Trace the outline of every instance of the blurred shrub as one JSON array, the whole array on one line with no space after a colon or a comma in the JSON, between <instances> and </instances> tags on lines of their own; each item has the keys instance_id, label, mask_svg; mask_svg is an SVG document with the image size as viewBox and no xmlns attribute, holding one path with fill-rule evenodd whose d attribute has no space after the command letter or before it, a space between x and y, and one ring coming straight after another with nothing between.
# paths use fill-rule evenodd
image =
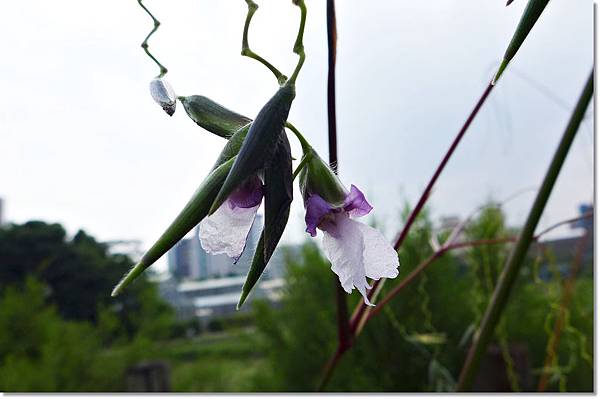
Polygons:
<instances>
[{"instance_id":1,"label":"blurred shrub","mask_svg":"<svg viewBox=\"0 0 600 399\"><path fill-rule=\"evenodd\" d=\"M475 328L479 322L509 249L509 245L488 245L447 254L434 263L369 322L350 350L344 355L328 386L330 391L393 391L412 392L453 390ZM254 377L257 390L273 391L310 391L315 389L324 365L336 348L337 334L335 295L336 279L315 244L304 244L301 256L288 260L287 283L279 310L258 302L255 311L263 349L268 354L268 365ZM528 354L530 380L536 381L544 361L548 334L548 317L560 292L560 281L541 282L532 277L534 261L530 260L526 266L529 275L520 280L498 330L494 345L508 349L516 344L525 346ZM571 330L561 340L559 359L572 365L562 369L566 389L572 391L591 391L593 387L593 374L589 357L592 352L592 325L593 299L590 279L580 279L570 322ZM433 233L426 213L418 219L400 252L401 274L396 280L388 281L381 296L431 254L430 238ZM464 240L504 237L513 233L505 227L504 216L500 210L490 206L483 210L464 234ZM504 375L496 377L508 380L513 388L524 390L537 388L516 373L510 350L504 355ZM360 299L356 293L348 299L350 311ZM559 390L557 379L549 386L550 390ZM441 232L440 239L449 234Z\"/></svg>"}]
</instances>

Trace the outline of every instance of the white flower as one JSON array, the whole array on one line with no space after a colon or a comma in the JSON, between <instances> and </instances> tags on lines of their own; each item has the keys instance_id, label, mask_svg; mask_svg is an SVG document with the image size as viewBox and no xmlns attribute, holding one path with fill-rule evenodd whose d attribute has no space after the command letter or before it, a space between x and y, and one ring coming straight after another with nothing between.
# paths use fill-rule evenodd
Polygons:
<instances>
[{"instance_id":1,"label":"white flower","mask_svg":"<svg viewBox=\"0 0 600 399\"><path fill-rule=\"evenodd\" d=\"M351 293L354 288L358 289L367 305L373 306L367 296L367 289L371 288L367 282L367 277L376 280L383 278L394 278L398 276L399 261L397 253L380 232L369 226L352 219L351 217L361 217L370 212L372 208L363 195L355 186L351 186L351 191L347 194L343 206L334 207L323 199L317 194L310 194L305 202L307 230L312 235L316 235L316 227L324 232L323 244L326 254L332 264L332 271L338 275L341 285L347 293Z\"/></svg>"}]
</instances>

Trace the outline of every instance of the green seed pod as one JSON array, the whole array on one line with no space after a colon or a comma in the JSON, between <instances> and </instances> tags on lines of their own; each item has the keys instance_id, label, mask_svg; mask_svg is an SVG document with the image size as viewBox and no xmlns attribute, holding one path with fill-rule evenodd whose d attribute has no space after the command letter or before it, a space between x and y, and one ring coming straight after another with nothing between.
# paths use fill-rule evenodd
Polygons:
<instances>
[{"instance_id":1,"label":"green seed pod","mask_svg":"<svg viewBox=\"0 0 600 399\"><path fill-rule=\"evenodd\" d=\"M203 128L219 136L229 139L232 135L243 127L249 124L252 120L242 115L238 114L203 96L194 95L187 97L178 97L189 117L197 124Z\"/></svg>"},{"instance_id":2,"label":"green seed pod","mask_svg":"<svg viewBox=\"0 0 600 399\"><path fill-rule=\"evenodd\" d=\"M291 104L295 96L295 90L294 85L288 83L280 88L261 110L250 127L234 164L210 210L210 214L214 213L237 187L249 177L268 166L271 162L283 134L285 134L283 128L288 116Z\"/></svg>"}]
</instances>

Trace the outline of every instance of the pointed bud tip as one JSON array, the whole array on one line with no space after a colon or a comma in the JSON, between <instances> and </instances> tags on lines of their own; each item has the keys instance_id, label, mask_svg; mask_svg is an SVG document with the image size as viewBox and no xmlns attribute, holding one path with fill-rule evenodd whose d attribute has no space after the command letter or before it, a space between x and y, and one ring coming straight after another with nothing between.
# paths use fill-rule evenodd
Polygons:
<instances>
[{"instance_id":1,"label":"pointed bud tip","mask_svg":"<svg viewBox=\"0 0 600 399\"><path fill-rule=\"evenodd\" d=\"M239 300L237 305L236 306L236 310L240 310L246 299L248 294L243 292Z\"/></svg>"},{"instance_id":2,"label":"pointed bud tip","mask_svg":"<svg viewBox=\"0 0 600 399\"><path fill-rule=\"evenodd\" d=\"M515 0L508 0L506 4L506 6L508 6Z\"/></svg>"},{"instance_id":3,"label":"pointed bud tip","mask_svg":"<svg viewBox=\"0 0 600 399\"><path fill-rule=\"evenodd\" d=\"M119 295L121 291L120 284L116 285L118 286L115 286L111 293L111 297L113 297L113 298Z\"/></svg>"}]
</instances>

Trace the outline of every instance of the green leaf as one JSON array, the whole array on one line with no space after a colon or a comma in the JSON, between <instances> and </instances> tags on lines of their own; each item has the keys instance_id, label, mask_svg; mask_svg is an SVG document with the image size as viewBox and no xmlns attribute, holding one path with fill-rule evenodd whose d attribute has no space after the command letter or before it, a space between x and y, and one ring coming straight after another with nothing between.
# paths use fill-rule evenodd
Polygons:
<instances>
[{"instance_id":1,"label":"green leaf","mask_svg":"<svg viewBox=\"0 0 600 399\"><path fill-rule=\"evenodd\" d=\"M263 169L269 166L274 156L278 143L281 139L282 134L285 134L283 128L288 116L291 104L295 96L295 90L293 84L286 84L280 88L261 110L251 125L245 138L235 162L210 210L209 214L214 213L237 187L248 178Z\"/></svg>"},{"instance_id":2,"label":"green leaf","mask_svg":"<svg viewBox=\"0 0 600 399\"><path fill-rule=\"evenodd\" d=\"M196 95L186 97L178 97L187 113L190 118L198 125L212 133L225 138L229 138L243 127L252 122L251 119L230 110L204 96Z\"/></svg>"},{"instance_id":3,"label":"green leaf","mask_svg":"<svg viewBox=\"0 0 600 399\"><path fill-rule=\"evenodd\" d=\"M145 253L140 262L133 267L123 278L117 285L112 292L112 296L116 296L145 270L154 263L203 219L207 215L209 208L220 189L227 175L235 161L235 157L224 163L211 172L205 179L179 214L167 229L150 249Z\"/></svg>"},{"instance_id":4,"label":"green leaf","mask_svg":"<svg viewBox=\"0 0 600 399\"><path fill-rule=\"evenodd\" d=\"M494 79L494 83L498 80L504 71L523 43L550 0L529 0L529 1L518 24L515 32L505 52L502 63Z\"/></svg>"}]
</instances>

